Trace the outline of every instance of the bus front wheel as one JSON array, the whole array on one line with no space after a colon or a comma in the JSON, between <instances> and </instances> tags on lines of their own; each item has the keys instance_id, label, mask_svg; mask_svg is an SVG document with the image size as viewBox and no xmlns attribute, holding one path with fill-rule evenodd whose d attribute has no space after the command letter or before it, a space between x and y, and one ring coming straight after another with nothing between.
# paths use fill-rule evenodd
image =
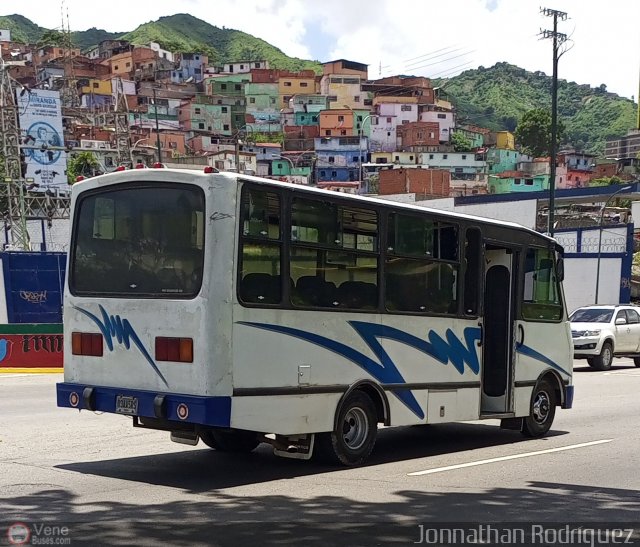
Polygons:
<instances>
[{"instance_id":1,"label":"bus front wheel","mask_svg":"<svg viewBox=\"0 0 640 547\"><path fill-rule=\"evenodd\" d=\"M251 452L258 446L259 442L257 434L249 431L233 430L225 431L217 430L200 431L200 438L209 447L222 452Z\"/></svg>"},{"instance_id":2,"label":"bus front wheel","mask_svg":"<svg viewBox=\"0 0 640 547\"><path fill-rule=\"evenodd\" d=\"M375 444L377 432L377 415L375 405L369 396L362 391L356 390L347 397L340 408L336 422L336 426L333 432L316 434L316 445L314 451L317 458L328 463L352 466L362 464L372 452Z\"/></svg>"},{"instance_id":3,"label":"bus front wheel","mask_svg":"<svg viewBox=\"0 0 640 547\"><path fill-rule=\"evenodd\" d=\"M544 436L550 429L555 416L556 404L556 394L555 390L548 380L541 380L535 387L531 401L530 414L523 421L523 427L522 432L525 436L533 438Z\"/></svg>"}]
</instances>

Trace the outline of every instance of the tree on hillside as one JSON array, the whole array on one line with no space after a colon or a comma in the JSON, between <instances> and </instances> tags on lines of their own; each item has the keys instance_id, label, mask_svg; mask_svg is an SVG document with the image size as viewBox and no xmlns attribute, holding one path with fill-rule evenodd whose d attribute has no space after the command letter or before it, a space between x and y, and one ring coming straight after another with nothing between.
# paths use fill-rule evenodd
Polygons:
<instances>
[{"instance_id":1,"label":"tree on hillside","mask_svg":"<svg viewBox=\"0 0 640 547\"><path fill-rule=\"evenodd\" d=\"M604 177L591 179L589 182L589 187L599 186L597 187L604 186L619 185L623 183L623 180L616 176L610 177Z\"/></svg>"},{"instance_id":2,"label":"tree on hillside","mask_svg":"<svg viewBox=\"0 0 640 547\"><path fill-rule=\"evenodd\" d=\"M55 46L60 47L64 47L67 43L66 37L64 33L57 30L46 30L38 41L37 44L38 47Z\"/></svg>"},{"instance_id":3,"label":"tree on hillside","mask_svg":"<svg viewBox=\"0 0 640 547\"><path fill-rule=\"evenodd\" d=\"M472 141L466 136L460 132L456 131L451 134L451 143L453 146L455 152L468 152L472 150Z\"/></svg>"},{"instance_id":4,"label":"tree on hillside","mask_svg":"<svg viewBox=\"0 0 640 547\"><path fill-rule=\"evenodd\" d=\"M86 151L71 155L67 162L67 179L69 184L72 184L76 182L76 177L81 175L85 177L90 177L96 175L100 170L100 165L93 153Z\"/></svg>"},{"instance_id":5,"label":"tree on hillside","mask_svg":"<svg viewBox=\"0 0 640 547\"><path fill-rule=\"evenodd\" d=\"M544 109L534 109L525 113L516 128L515 134L516 142L522 146L524 152L535 157L546 156L550 154L551 144L551 117L550 112ZM557 128L558 142L560 142L564 133L564 126L560 120L558 120Z\"/></svg>"}]
</instances>

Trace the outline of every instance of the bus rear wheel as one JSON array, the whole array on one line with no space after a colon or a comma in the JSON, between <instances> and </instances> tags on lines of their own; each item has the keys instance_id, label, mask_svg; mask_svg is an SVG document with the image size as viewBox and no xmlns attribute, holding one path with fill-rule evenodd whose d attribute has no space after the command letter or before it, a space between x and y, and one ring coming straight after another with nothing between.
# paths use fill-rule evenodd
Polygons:
<instances>
[{"instance_id":1,"label":"bus rear wheel","mask_svg":"<svg viewBox=\"0 0 640 547\"><path fill-rule=\"evenodd\" d=\"M523 426L522 433L528 437L535 438L544 436L550 429L555 416L556 404L556 395L555 390L548 380L542 380L536 385L531 399L530 414L523 421Z\"/></svg>"},{"instance_id":2,"label":"bus rear wheel","mask_svg":"<svg viewBox=\"0 0 640 547\"><path fill-rule=\"evenodd\" d=\"M217 430L200 431L200 438L209 447L222 452L251 452L258 446L259 442L257 434L249 431L233 430L225 431Z\"/></svg>"},{"instance_id":3,"label":"bus rear wheel","mask_svg":"<svg viewBox=\"0 0 640 547\"><path fill-rule=\"evenodd\" d=\"M333 432L317 434L314 452L316 457L322 461L333 464L351 466L362 464L372 452L375 444L377 432L377 415L375 405L369 396L362 391L356 390L347 397L340 408L336 422L336 426Z\"/></svg>"}]
</instances>

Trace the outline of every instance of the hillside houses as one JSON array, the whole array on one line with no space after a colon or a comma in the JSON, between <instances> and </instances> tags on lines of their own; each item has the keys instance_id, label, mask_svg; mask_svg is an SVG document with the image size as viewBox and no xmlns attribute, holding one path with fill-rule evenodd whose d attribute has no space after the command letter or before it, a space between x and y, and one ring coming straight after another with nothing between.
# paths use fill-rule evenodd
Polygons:
<instances>
[{"instance_id":1,"label":"hillside houses","mask_svg":"<svg viewBox=\"0 0 640 547\"><path fill-rule=\"evenodd\" d=\"M352 192L382 192L389 188L419 188L424 196L461 195L539 190L549 188L549 159L530 158L517 151L513 134L458 123L455 106L424 77L404 76L370 79L367 65L343 59L322 63L322 75L310 70L295 72L270 68L267 60L239 60L214 66L204 53L179 53L166 50L158 43L138 45L121 40L105 40L87 52L55 46L38 48L3 42L2 54L20 62L11 67L12 77L25 86L64 90L65 143L78 147L82 139L96 142L96 153L114 148L115 135L104 112L126 110L132 158L178 160L184 165L201 164L200 157L209 165L302 183L333 187ZM558 155L556 187L563 188L586 186L598 171L594 157L569 151ZM461 150L456 133L468 144ZM116 168L112 159L104 166ZM422 182L438 180L435 186ZM384 173L399 168L398 173Z\"/></svg>"}]
</instances>

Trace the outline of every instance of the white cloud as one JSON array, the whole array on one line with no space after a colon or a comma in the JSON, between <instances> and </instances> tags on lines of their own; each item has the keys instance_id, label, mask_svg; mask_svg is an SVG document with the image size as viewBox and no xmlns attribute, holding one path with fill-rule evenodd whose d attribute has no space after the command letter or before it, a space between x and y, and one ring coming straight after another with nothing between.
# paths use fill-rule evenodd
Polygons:
<instances>
[{"instance_id":1,"label":"white cloud","mask_svg":"<svg viewBox=\"0 0 640 547\"><path fill-rule=\"evenodd\" d=\"M320 57L321 61L343 58L369 64L370 77L378 77L380 64L396 73L418 73L422 75L452 75L460 70L505 61L532 71L552 72L552 41L539 39L540 29L552 29L553 20L540 14L540 0L449 0L445 2L404 0L218 0L214 3L203 0L110 1L110 17L85 0L63 0L73 30L83 30L94 26L112 31L128 31L145 22L180 12L186 12L217 26L238 29L266 40L288 55L309 58ZM570 34L570 50L560 60L558 77L595 86L605 83L610 91L629 97L638 93L638 70L640 66L640 34L636 28L640 17L640 2L636 0L610 0L605 4L595 0L554 0L548 7L566 11L570 19L559 22L558 31ZM43 27L60 26L60 10L54 10L49 2L32 2L14 9ZM406 61L438 50L451 53L429 61L449 61L424 67ZM322 43L306 34L309 28L322 29Z\"/></svg>"}]
</instances>

